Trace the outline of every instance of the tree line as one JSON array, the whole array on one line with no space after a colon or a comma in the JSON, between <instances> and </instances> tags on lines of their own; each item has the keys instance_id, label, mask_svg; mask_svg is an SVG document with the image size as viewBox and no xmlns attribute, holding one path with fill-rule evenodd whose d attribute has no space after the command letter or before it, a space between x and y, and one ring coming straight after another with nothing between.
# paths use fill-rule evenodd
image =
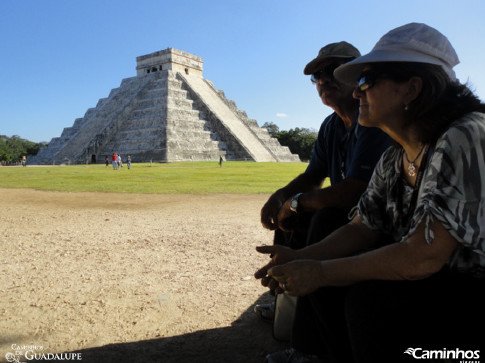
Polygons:
<instances>
[{"instance_id":1,"label":"tree line","mask_svg":"<svg viewBox=\"0 0 485 363\"><path fill-rule=\"evenodd\" d=\"M302 161L310 160L311 156L317 136L317 132L315 130L306 128L298 128L287 130L280 130L278 126L271 122L266 122L262 127L268 130L269 134L280 142L281 145L288 147L293 154L298 154L298 155Z\"/></svg>"},{"instance_id":2,"label":"tree line","mask_svg":"<svg viewBox=\"0 0 485 363\"><path fill-rule=\"evenodd\" d=\"M27 140L23 139L16 135L9 137L4 135L0 135L0 161L8 164L11 163L16 163L20 161L23 156L31 156L36 155L38 151L41 146L44 146L48 143L37 143Z\"/></svg>"}]
</instances>

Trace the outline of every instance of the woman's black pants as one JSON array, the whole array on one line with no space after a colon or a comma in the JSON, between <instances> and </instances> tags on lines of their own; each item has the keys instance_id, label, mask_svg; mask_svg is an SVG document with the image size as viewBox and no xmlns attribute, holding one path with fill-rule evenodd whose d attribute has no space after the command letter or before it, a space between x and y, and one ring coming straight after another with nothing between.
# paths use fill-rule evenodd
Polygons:
<instances>
[{"instance_id":1,"label":"woman's black pants","mask_svg":"<svg viewBox=\"0 0 485 363\"><path fill-rule=\"evenodd\" d=\"M322 288L307 296L299 298L292 335L292 346L297 349L306 353L316 354L330 362L352 363L403 362L416 362L418 358L428 362L434 361L425 356L439 358L444 356L452 361L485 361L485 280L443 271L429 278L415 281L370 281L356 284L349 287L332 287ZM476 358L476 350L480 350L480 359L467 359L473 353Z\"/></svg>"}]
</instances>

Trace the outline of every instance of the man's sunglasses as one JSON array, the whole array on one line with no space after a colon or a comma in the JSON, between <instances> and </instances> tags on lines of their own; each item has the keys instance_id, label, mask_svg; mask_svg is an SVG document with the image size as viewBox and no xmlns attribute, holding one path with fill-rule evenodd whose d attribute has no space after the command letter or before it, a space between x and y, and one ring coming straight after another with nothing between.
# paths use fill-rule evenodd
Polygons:
<instances>
[{"instance_id":1,"label":"man's sunglasses","mask_svg":"<svg viewBox=\"0 0 485 363\"><path fill-rule=\"evenodd\" d=\"M365 91L373 87L378 79L383 78L395 78L390 75L385 73L380 73L373 71L367 71L363 73L362 73L357 82L357 88L361 91Z\"/></svg>"},{"instance_id":2,"label":"man's sunglasses","mask_svg":"<svg viewBox=\"0 0 485 363\"><path fill-rule=\"evenodd\" d=\"M314 85L315 84L321 80L319 79L326 78L333 79L333 73L335 69L341 65L341 63L331 63L320 70L311 75L311 81Z\"/></svg>"}]
</instances>

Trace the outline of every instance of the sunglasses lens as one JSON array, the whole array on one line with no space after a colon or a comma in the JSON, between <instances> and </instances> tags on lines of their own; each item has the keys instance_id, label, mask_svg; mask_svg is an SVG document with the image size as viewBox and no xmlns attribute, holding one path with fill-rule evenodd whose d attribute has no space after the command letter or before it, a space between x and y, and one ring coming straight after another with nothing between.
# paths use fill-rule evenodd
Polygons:
<instances>
[{"instance_id":1,"label":"sunglasses lens","mask_svg":"<svg viewBox=\"0 0 485 363\"><path fill-rule=\"evenodd\" d=\"M320 80L322 73L323 72L319 71L311 75L311 82L315 84Z\"/></svg>"},{"instance_id":2,"label":"sunglasses lens","mask_svg":"<svg viewBox=\"0 0 485 363\"><path fill-rule=\"evenodd\" d=\"M311 82L313 83L317 83L321 78L326 77L330 79L334 79L333 74L335 69L339 67L342 63L332 63L323 68L322 70L318 71L311 75Z\"/></svg>"},{"instance_id":3,"label":"sunglasses lens","mask_svg":"<svg viewBox=\"0 0 485 363\"><path fill-rule=\"evenodd\" d=\"M370 74L366 74L361 76L357 83L357 87L362 91L365 91L371 88L374 84L375 79Z\"/></svg>"},{"instance_id":4,"label":"sunglasses lens","mask_svg":"<svg viewBox=\"0 0 485 363\"><path fill-rule=\"evenodd\" d=\"M360 78L357 85L360 90L363 91L364 91L369 88L369 85L366 81L365 77L361 77L363 78Z\"/></svg>"},{"instance_id":5,"label":"sunglasses lens","mask_svg":"<svg viewBox=\"0 0 485 363\"><path fill-rule=\"evenodd\" d=\"M398 76L387 73L380 73L373 71L369 71L363 74L362 74L357 82L357 86L361 91L365 91L371 88L375 85L377 79L381 79L386 78L391 79L397 81L406 81L409 77Z\"/></svg>"}]
</instances>

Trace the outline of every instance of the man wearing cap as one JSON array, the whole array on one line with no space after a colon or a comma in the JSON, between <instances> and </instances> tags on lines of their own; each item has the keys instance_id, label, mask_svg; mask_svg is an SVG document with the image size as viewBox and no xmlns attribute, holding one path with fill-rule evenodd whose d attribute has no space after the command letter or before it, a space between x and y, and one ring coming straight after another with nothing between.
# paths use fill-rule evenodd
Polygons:
<instances>
[{"instance_id":1,"label":"man wearing cap","mask_svg":"<svg viewBox=\"0 0 485 363\"><path fill-rule=\"evenodd\" d=\"M270 197L261 210L261 221L264 227L275 231L274 244L281 244L297 249L320 240L340 226L348 222L347 216L351 208L355 206L367 185L377 161L390 144L390 138L378 128L369 128L358 125L358 101L352 97L354 87L336 81L332 72L339 66L360 56L360 52L352 44L342 41L326 45L320 50L318 56L305 66L304 75L311 75L311 80L316 86L318 94L324 104L335 111L323 121L314 148L310 162L306 170L284 187L278 190ZM273 313L270 305L257 305L255 310L264 318L271 318ZM321 189L322 185L327 176L331 182L331 186Z\"/></svg>"},{"instance_id":2,"label":"man wearing cap","mask_svg":"<svg viewBox=\"0 0 485 363\"><path fill-rule=\"evenodd\" d=\"M276 191L261 209L261 221L264 227L276 231L275 243L288 245L294 248L304 247L309 242L315 242L322 238L322 233L327 234L346 221L347 212L357 204L360 196L365 189L375 166L384 150L390 145L388 136L376 128L367 128L357 124L358 102L352 97L353 87L336 81L333 76L333 71L339 66L360 56L360 52L349 43L343 41L338 43L332 43L322 48L317 57L307 64L304 70L304 75L310 75L323 104L332 108L334 112L323 121L315 145L310 162L305 172L297 177L286 186ZM324 219L321 218L322 212L313 217L314 213L325 208L333 208L331 215L323 211ZM321 189L323 182L329 176L332 186ZM313 219L310 233L307 238L309 223L308 212L312 215ZM329 225L328 218L338 225ZM280 231L292 232L285 235Z\"/></svg>"}]
</instances>

